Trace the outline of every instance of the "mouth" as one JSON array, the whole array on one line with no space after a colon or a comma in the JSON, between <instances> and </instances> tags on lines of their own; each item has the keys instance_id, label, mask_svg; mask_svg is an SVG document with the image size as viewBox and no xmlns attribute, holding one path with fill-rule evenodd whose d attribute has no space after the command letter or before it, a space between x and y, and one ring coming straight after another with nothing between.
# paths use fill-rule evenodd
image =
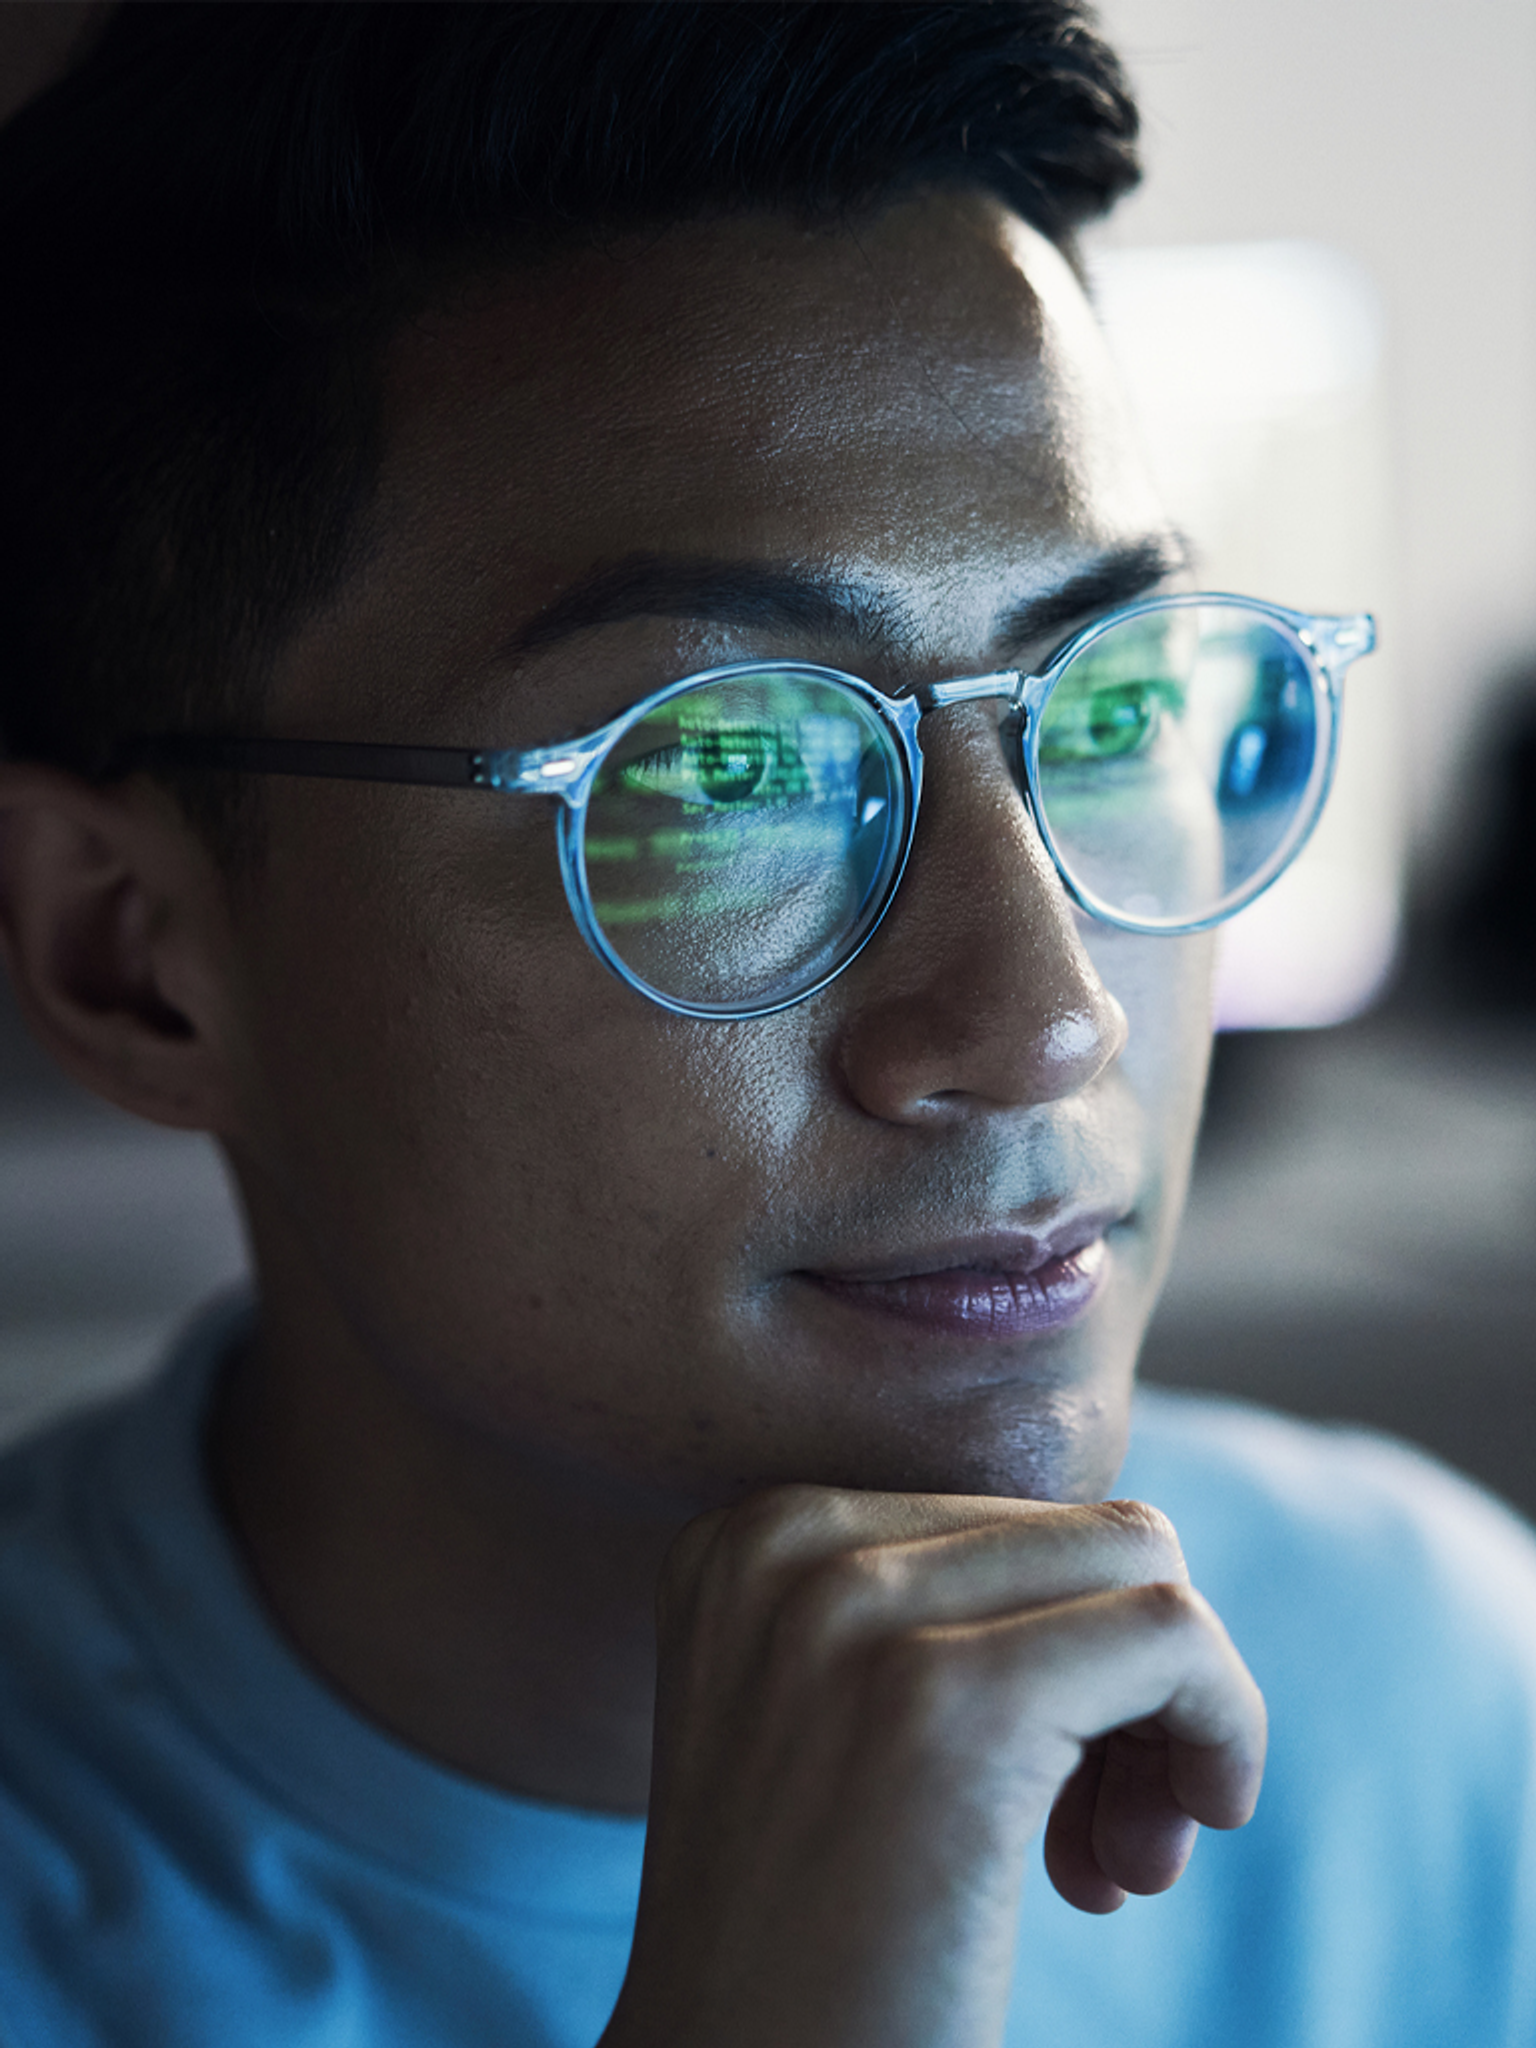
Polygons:
<instances>
[{"instance_id":1,"label":"mouth","mask_svg":"<svg viewBox=\"0 0 1536 2048\"><path fill-rule=\"evenodd\" d=\"M1067 1328L1085 1313L1099 1292L1112 1263L1107 1233L1121 1217L1100 1214L1073 1219L1043 1237L1002 1233L938 1245L856 1265L803 1270L797 1275L830 1299L854 1311L904 1322L908 1327L983 1340L1014 1340Z\"/></svg>"}]
</instances>

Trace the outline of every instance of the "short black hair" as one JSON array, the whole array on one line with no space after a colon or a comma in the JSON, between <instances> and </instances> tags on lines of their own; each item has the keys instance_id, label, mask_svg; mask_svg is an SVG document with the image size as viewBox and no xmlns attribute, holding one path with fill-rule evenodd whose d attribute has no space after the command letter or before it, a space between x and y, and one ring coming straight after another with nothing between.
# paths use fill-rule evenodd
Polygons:
<instances>
[{"instance_id":1,"label":"short black hair","mask_svg":"<svg viewBox=\"0 0 1536 2048\"><path fill-rule=\"evenodd\" d=\"M0 243L8 275L0 327L0 748L98 778L132 732L233 729L259 722L265 680L282 639L343 577L380 459L374 352L405 311L455 264L485 262L714 213L763 209L823 220L945 183L987 188L1063 247L1137 180L1136 113L1118 64L1078 0L592 4L569 0L283 5L129 0L79 65L0 132ZM215 788L188 804L217 842L229 811Z\"/></svg>"}]
</instances>

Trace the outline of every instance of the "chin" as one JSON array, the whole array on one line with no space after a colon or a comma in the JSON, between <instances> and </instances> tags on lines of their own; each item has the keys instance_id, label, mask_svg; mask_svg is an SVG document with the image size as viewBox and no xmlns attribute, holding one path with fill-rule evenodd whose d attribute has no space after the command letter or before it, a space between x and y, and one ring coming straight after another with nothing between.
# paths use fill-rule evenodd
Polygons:
<instances>
[{"instance_id":1,"label":"chin","mask_svg":"<svg viewBox=\"0 0 1536 2048\"><path fill-rule=\"evenodd\" d=\"M866 1491L950 1494L1075 1503L1109 1498L1125 1455L1129 1431L1129 1385L1115 1397L1078 1391L1011 1388L947 1404L911 1421L893 1438L888 1424L856 1445L820 1446L816 1454L733 1489L736 1497L772 1483L813 1483Z\"/></svg>"}]
</instances>

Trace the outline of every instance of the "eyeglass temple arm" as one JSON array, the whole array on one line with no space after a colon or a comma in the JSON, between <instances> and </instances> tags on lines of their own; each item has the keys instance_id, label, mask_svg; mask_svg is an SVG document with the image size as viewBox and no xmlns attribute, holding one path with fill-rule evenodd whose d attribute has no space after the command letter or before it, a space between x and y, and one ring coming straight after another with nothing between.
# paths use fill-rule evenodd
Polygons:
<instances>
[{"instance_id":1,"label":"eyeglass temple arm","mask_svg":"<svg viewBox=\"0 0 1536 2048\"><path fill-rule=\"evenodd\" d=\"M601 732L582 742L530 750L468 750L383 744L184 734L153 735L123 743L108 770L115 775L139 769L195 768L236 773L285 775L557 795L569 799L604 742ZM914 694L922 711L1013 693L1022 678L1018 671L936 683Z\"/></svg>"},{"instance_id":2,"label":"eyeglass temple arm","mask_svg":"<svg viewBox=\"0 0 1536 2048\"><path fill-rule=\"evenodd\" d=\"M531 750L473 750L381 744L168 734L129 741L118 750L110 772L184 767L236 773L284 775L564 795L580 780L603 736L578 744ZM1012 694L1022 679L1018 671L936 683L914 694L922 711Z\"/></svg>"},{"instance_id":3,"label":"eyeglass temple arm","mask_svg":"<svg viewBox=\"0 0 1536 2048\"><path fill-rule=\"evenodd\" d=\"M361 743L171 734L126 741L110 764L109 774L122 774L136 769L191 767L237 773L272 774L558 795L568 801L604 741L601 733L580 743L529 750L475 750ZM1298 619L1323 667L1335 678L1376 646L1376 624L1369 613L1347 616ZM913 693L922 712L1003 696L1016 701L1024 685L1039 679L1013 670L931 683Z\"/></svg>"},{"instance_id":4,"label":"eyeglass temple arm","mask_svg":"<svg viewBox=\"0 0 1536 2048\"><path fill-rule=\"evenodd\" d=\"M272 774L462 788L472 787L559 793L579 767L568 749L548 749L527 753L397 745L173 734L131 741L118 750L111 772L124 773L141 768L191 768L249 774Z\"/></svg>"}]
</instances>

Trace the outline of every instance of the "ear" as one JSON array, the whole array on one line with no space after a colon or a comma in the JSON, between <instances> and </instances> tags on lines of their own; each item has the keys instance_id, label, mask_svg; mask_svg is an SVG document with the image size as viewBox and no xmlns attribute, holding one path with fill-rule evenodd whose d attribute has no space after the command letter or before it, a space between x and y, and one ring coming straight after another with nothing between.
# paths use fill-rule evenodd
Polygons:
<instances>
[{"instance_id":1,"label":"ear","mask_svg":"<svg viewBox=\"0 0 1536 2048\"><path fill-rule=\"evenodd\" d=\"M143 777L103 790L61 771L31 764L0 764L0 943L28 1026L65 1071L86 1088L125 1109L159 1123L229 1134L233 1123L231 971L235 952L227 888L210 855L166 793Z\"/></svg>"}]
</instances>

